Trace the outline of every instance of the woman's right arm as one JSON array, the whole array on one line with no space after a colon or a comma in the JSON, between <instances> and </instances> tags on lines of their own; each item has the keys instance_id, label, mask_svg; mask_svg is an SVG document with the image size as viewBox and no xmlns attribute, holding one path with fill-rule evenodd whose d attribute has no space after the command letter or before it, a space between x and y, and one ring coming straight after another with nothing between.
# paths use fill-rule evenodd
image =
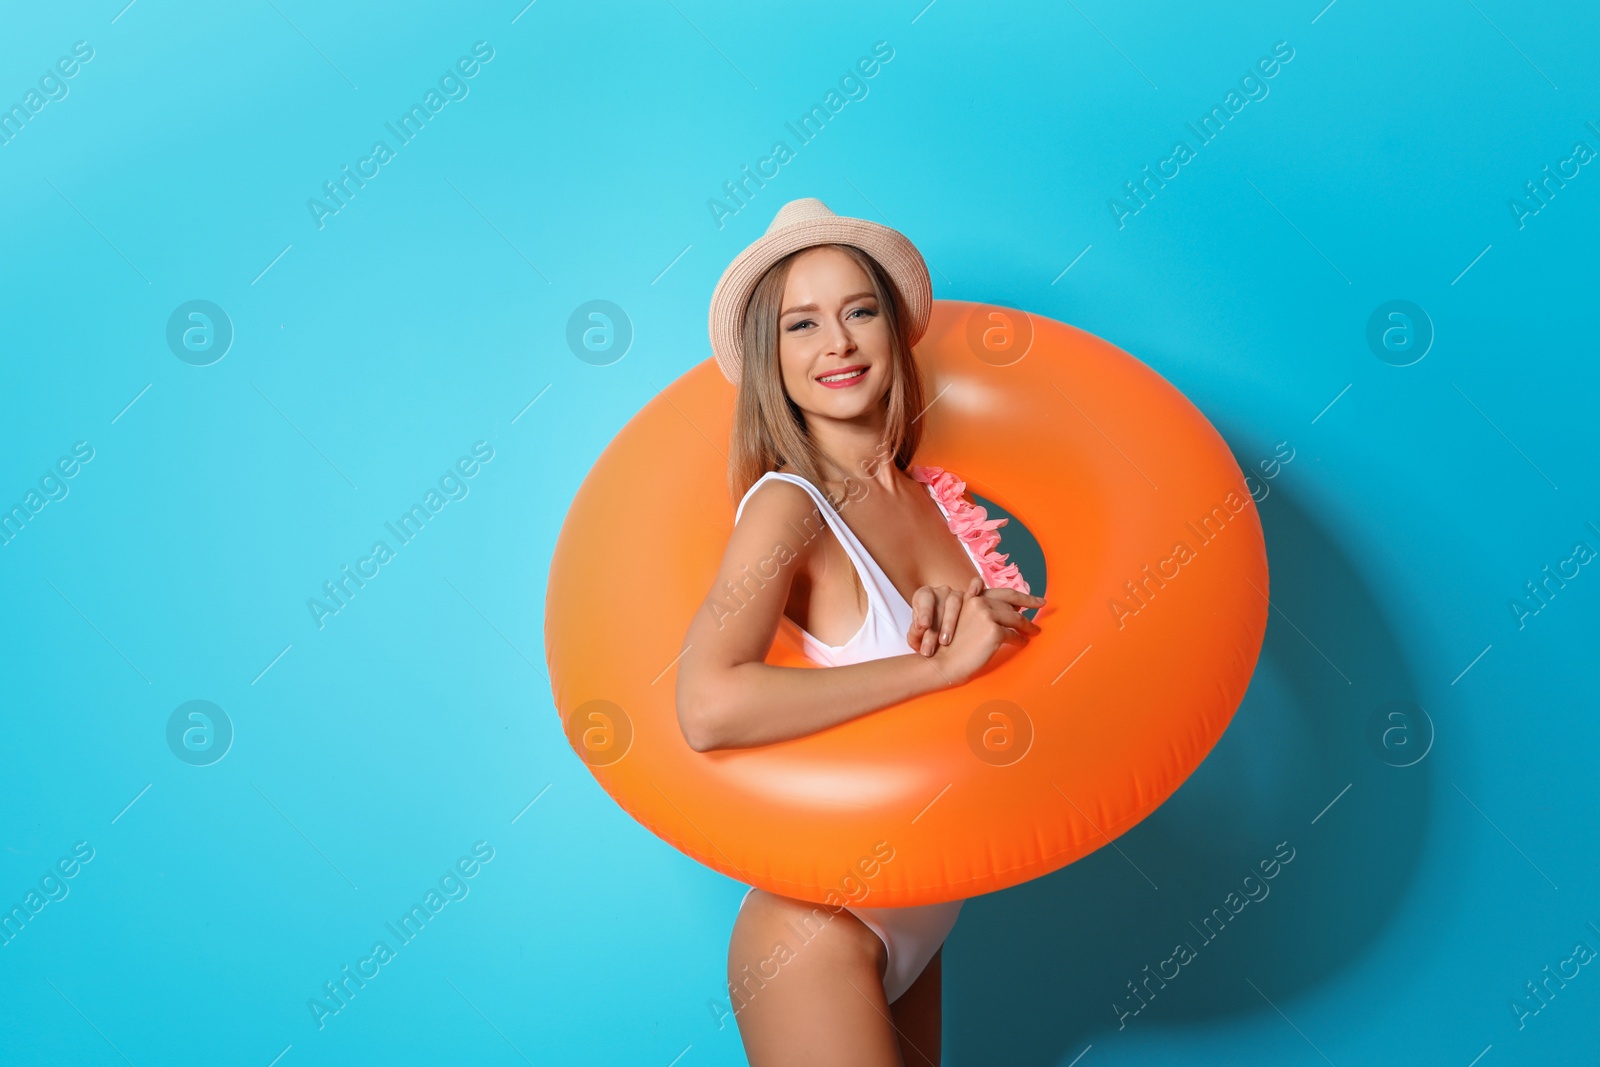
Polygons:
<instances>
[{"instance_id":1,"label":"woman's right arm","mask_svg":"<svg viewBox=\"0 0 1600 1067\"><path fill-rule=\"evenodd\" d=\"M817 544L817 536L806 542L796 532L823 524L815 504L801 487L778 479L752 493L733 532L711 590L691 622L677 667L676 702L680 730L695 751L762 745L801 736L966 680L1005 642L1026 643L996 620L1008 609L1004 604L962 614L954 641L928 657L914 652L845 666L821 668L781 667L765 663L794 579Z\"/></svg>"}]
</instances>

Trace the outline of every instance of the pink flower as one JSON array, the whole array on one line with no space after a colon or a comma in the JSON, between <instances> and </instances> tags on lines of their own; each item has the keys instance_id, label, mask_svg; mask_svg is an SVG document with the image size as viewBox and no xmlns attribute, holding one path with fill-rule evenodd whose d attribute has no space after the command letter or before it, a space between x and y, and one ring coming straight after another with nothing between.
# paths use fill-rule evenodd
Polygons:
<instances>
[{"instance_id":1,"label":"pink flower","mask_svg":"<svg viewBox=\"0 0 1600 1067\"><path fill-rule=\"evenodd\" d=\"M988 519L986 508L965 499L966 483L948 470L935 466L911 466L907 472L917 481L928 484L947 514L947 525L959 537L979 561L981 575L987 587L1007 587L1026 593L1031 591L1016 565L1007 561L1007 555L997 551L1001 537L996 529L1010 521L1006 518Z\"/></svg>"}]
</instances>

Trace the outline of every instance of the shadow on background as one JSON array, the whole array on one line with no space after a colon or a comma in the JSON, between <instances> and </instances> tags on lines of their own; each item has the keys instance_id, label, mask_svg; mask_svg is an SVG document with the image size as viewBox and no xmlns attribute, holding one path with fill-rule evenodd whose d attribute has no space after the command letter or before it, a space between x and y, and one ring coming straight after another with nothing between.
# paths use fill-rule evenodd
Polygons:
<instances>
[{"instance_id":1,"label":"shadow on background","mask_svg":"<svg viewBox=\"0 0 1600 1067\"><path fill-rule=\"evenodd\" d=\"M950 1064L1055 1064L1068 1062L1091 1043L1110 1052L1123 1030L1156 1032L1272 1010L1265 997L1279 1006L1354 961L1381 932L1415 872L1427 820L1428 760L1397 767L1431 745L1431 730L1395 737L1387 761L1368 735L1375 712L1388 700L1415 700L1412 680L1373 592L1331 536L1278 485L1259 504L1269 552L1272 611L1258 668L1234 721L1199 768L1156 812L1113 843L1048 876L968 902L946 946L944 966L945 1056ZM1001 531L1025 576L1040 573L1036 547L1014 521ZM1188 942L1195 955L1168 981L1153 977L1165 964L1179 942ZM1244 880L1279 852L1293 857L1246 894Z\"/></svg>"}]
</instances>

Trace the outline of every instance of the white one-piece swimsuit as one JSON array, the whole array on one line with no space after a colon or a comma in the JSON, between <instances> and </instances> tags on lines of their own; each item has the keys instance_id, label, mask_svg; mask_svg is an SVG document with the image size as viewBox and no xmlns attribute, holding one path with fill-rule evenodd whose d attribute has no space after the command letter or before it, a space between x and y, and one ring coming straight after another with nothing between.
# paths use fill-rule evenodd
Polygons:
<instances>
[{"instance_id":1,"label":"white one-piece swimsuit","mask_svg":"<svg viewBox=\"0 0 1600 1067\"><path fill-rule=\"evenodd\" d=\"M736 513L735 524L752 493L768 480L781 479L799 485L809 493L855 567L868 596L869 610L860 630L841 646L826 645L783 614L779 624L797 635L807 658L824 666L840 666L913 653L905 638L911 626L913 610L820 490L797 474L769 471L746 492ZM909 989L945 940L956 921L964 901L958 900L927 905L903 907L846 907L878 935L886 947L888 962L883 981L887 1001L892 1003ZM963 540L963 546L980 576L985 572L980 561ZM928 490L948 522L949 512L929 485ZM741 909L750 892L740 902Z\"/></svg>"}]
</instances>

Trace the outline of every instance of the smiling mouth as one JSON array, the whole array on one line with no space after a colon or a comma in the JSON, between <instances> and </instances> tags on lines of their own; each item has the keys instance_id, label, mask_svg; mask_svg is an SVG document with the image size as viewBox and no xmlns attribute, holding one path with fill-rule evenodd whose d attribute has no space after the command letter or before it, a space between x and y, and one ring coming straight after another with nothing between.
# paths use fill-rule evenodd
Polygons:
<instances>
[{"instance_id":1,"label":"smiling mouth","mask_svg":"<svg viewBox=\"0 0 1600 1067\"><path fill-rule=\"evenodd\" d=\"M835 383L853 380L865 375L870 368L863 366L819 377L818 381L824 383Z\"/></svg>"}]
</instances>

